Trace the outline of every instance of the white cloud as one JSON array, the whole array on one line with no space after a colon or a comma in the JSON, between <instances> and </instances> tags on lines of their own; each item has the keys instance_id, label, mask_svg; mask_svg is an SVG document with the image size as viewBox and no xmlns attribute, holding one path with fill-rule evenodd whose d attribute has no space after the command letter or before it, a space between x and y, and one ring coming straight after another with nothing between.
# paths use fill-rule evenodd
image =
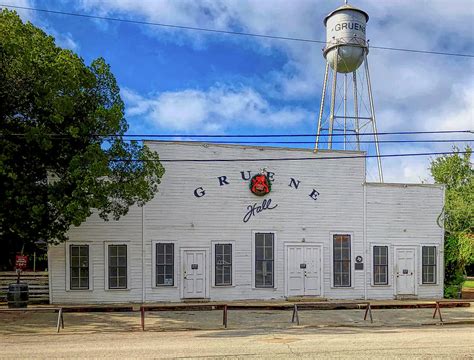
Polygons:
<instances>
[{"instance_id":1,"label":"white cloud","mask_svg":"<svg viewBox=\"0 0 474 360\"><path fill-rule=\"evenodd\" d=\"M429 117L430 119L430 123L424 123L429 128L434 128L442 130L446 130L467 129L474 130L474 82L462 85L458 84L453 86L449 102L444 103L443 105L432 110ZM467 135L460 135L465 138Z\"/></svg>"},{"instance_id":2,"label":"white cloud","mask_svg":"<svg viewBox=\"0 0 474 360\"><path fill-rule=\"evenodd\" d=\"M189 131L205 124L216 129L227 129L230 117L268 118L273 125L290 123L305 111L300 109L273 109L268 102L275 100L315 100L314 109L318 107L324 67L320 44L248 38L142 26L145 35L157 37L162 41L175 41L200 48L210 41L231 41L267 53L277 50L286 56L286 64L266 74L254 74L254 93L241 89L224 91L222 86L216 85L207 91L185 90L178 93L166 93L153 97L146 96L141 102L130 102L129 114L142 111L141 107L147 106L149 114L157 124L166 125L164 115L173 115L180 120L169 124L172 128L190 126ZM474 66L472 59L389 51L371 48L369 58L379 131L456 129L473 128ZM302 0L295 2L284 0L218 0L186 1L158 0L154 1L114 0L81 0L81 9L95 13L117 15L157 22L200 27L322 40L326 37L322 19L342 1ZM443 0L420 1L406 0L389 1L369 0L352 0L352 4L367 11L370 16L367 31L372 45L466 53L473 53L474 5L472 0L447 1ZM425 158L404 158L399 161L383 159L386 177L392 181L416 181L427 176L429 161ZM452 144L392 148L382 143L382 154L394 151L414 152L429 151L449 151ZM255 106L256 110L248 111L247 106ZM225 110L221 110L223 102L227 102ZM226 96L221 101L215 96Z\"/></svg>"},{"instance_id":3,"label":"white cloud","mask_svg":"<svg viewBox=\"0 0 474 360\"><path fill-rule=\"evenodd\" d=\"M54 37L57 45L60 47L69 49L76 52L79 50L79 44L74 40L73 35L69 32L59 32L54 28L46 21L42 18L38 16L36 12L30 10L14 8L8 8L17 12L21 19L25 22L30 22L37 26L41 28L48 34ZM11 4L18 7L31 8L35 8L35 4L34 1L28 0L17 0Z\"/></svg>"},{"instance_id":4,"label":"white cloud","mask_svg":"<svg viewBox=\"0 0 474 360\"><path fill-rule=\"evenodd\" d=\"M315 26L315 21L321 11L321 6L310 0L299 0L296 7L294 3L284 0L261 1L243 0L162 1L102 0L81 0L81 9L95 14L108 15L118 15L142 19L146 21L223 30L233 30L253 33L322 39L324 36L322 23ZM288 62L284 70L278 69L270 74L263 74L262 78L267 78L267 89L273 97L297 99L314 97L321 81L316 81L318 74L322 72L319 68L321 57L320 44L314 45L306 43L212 34L197 31L179 30L163 27L142 26L144 34L159 37L161 41L185 42L198 48L205 46L206 41L221 41L251 44L256 44L255 50L264 52L277 48L288 56ZM331 9L324 3L324 8Z\"/></svg>"},{"instance_id":5,"label":"white cloud","mask_svg":"<svg viewBox=\"0 0 474 360\"><path fill-rule=\"evenodd\" d=\"M60 33L49 27L45 30L55 38L57 46L71 50L75 52L79 51L79 45L74 39L71 33Z\"/></svg>"},{"instance_id":6,"label":"white cloud","mask_svg":"<svg viewBox=\"0 0 474 360\"><path fill-rule=\"evenodd\" d=\"M383 163L384 177L384 181L388 183L398 182L402 181L408 183L432 182L432 178L429 169L429 163L430 157L401 157L403 158L384 159ZM378 181L375 177L373 180ZM420 152L419 148L416 152Z\"/></svg>"},{"instance_id":7,"label":"white cloud","mask_svg":"<svg viewBox=\"0 0 474 360\"><path fill-rule=\"evenodd\" d=\"M34 22L36 19L35 12L30 10L22 9L8 8L10 7L6 6L7 9L12 10L17 12L20 17L23 21L24 22ZM20 7L24 7L28 8L33 7L34 3L30 0L18 0L14 2L15 3L10 2L11 5L14 5Z\"/></svg>"},{"instance_id":8,"label":"white cloud","mask_svg":"<svg viewBox=\"0 0 474 360\"><path fill-rule=\"evenodd\" d=\"M299 0L297 4L284 0L261 1L245 0L215 0L189 1L153 0L136 2L131 0L81 0L80 4L83 10L101 14L119 14L156 22L224 30L238 30L269 35L318 39L324 39L324 28L322 21L326 14L341 3L318 0ZM401 0L392 2L369 0L360 0L355 5L369 12L371 17L368 27L368 35L374 45L435 49L444 46L463 48L466 42L471 43L474 6L471 0L459 0L448 5L445 0L421 1ZM313 97L322 83L323 60L321 50L322 44L309 44L287 41L254 39L261 48L277 48L284 51L288 57L288 64L282 69L276 70L270 78L273 82L268 86L277 89L281 97ZM187 39L191 44L217 40L248 42L252 39L227 35L215 35L191 31L142 26L143 30L148 34L172 41ZM381 53L388 55L382 59L384 69L394 66L393 71L397 75L396 57L392 52ZM411 79L412 74L406 68L398 80ZM429 67L425 72L436 84L436 77ZM421 82L413 83L418 87L412 90L426 91ZM425 56L421 61L434 58ZM413 65L413 72L420 71ZM403 54L403 58L410 58L407 54ZM381 50L372 50L378 54Z\"/></svg>"},{"instance_id":9,"label":"white cloud","mask_svg":"<svg viewBox=\"0 0 474 360\"><path fill-rule=\"evenodd\" d=\"M122 91L128 106L127 116L141 115L148 118L152 125L166 127L171 130L220 132L230 128L237 122L286 127L314 118L315 114L304 109L285 106L285 100L315 100L314 109L318 107L324 64L320 44L261 39L146 26L140 26L144 33L164 41L190 45L198 49L206 46L208 41L224 41L251 47L255 50L270 55L275 49L286 56L286 64L266 74L255 74L252 87L216 84L207 90L190 89L144 96L127 89ZM379 131L412 130L437 130L472 129L474 125L474 61L468 59L371 49L369 56ZM342 1L302 0L295 2L284 0L179 0L82 0L73 4L81 10L100 15L112 15L163 23L302 38L325 39L322 18ZM373 45L473 53L472 35L474 31L474 3L470 0L458 0L449 3L445 0L417 1L409 0L386 1L371 0L352 0L352 4L369 12L368 35ZM392 180L416 181L427 176L428 158L384 159L385 178ZM70 33L58 33L32 11L18 10L23 20L39 24L55 37L58 45L76 51L80 48ZM381 144L382 153L434 151L448 151L453 144L433 144L428 146L395 147ZM16 0L14 5L30 7L35 4L32 0ZM110 32L110 22L96 21L101 30ZM282 101L279 107L271 105L276 100ZM460 138L466 135L450 135L449 138ZM370 161L369 172L376 173Z\"/></svg>"},{"instance_id":10,"label":"white cloud","mask_svg":"<svg viewBox=\"0 0 474 360\"><path fill-rule=\"evenodd\" d=\"M141 96L129 89L123 89L122 94L127 106L127 116L141 116L149 120L152 125L170 130L190 132L198 130L212 132L221 131L244 124L254 124L256 128L281 127L290 127L311 119L311 113L301 108L288 106L279 108L272 105L253 89L246 87L236 88L222 85L210 88L206 91L198 90L187 90L175 92L166 92L146 97Z\"/></svg>"}]
</instances>

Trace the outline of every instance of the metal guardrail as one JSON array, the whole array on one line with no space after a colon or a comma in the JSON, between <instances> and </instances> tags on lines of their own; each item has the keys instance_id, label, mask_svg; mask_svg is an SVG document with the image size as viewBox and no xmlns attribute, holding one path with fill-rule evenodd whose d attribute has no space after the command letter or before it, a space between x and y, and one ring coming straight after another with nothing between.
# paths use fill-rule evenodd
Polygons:
<instances>
[{"instance_id":1,"label":"metal guardrail","mask_svg":"<svg viewBox=\"0 0 474 360\"><path fill-rule=\"evenodd\" d=\"M228 326L228 315L229 311L245 310L249 311L256 310L292 310L291 322L300 325L299 312L307 310L365 310L364 317L364 322L369 315L372 324L374 321L372 311L374 309L407 309L434 308L433 319L438 315L440 323L444 323L441 312L441 308L464 307L469 307L471 302L461 301L440 300L440 301L422 303L406 304L373 304L369 302L319 302L276 304L182 304L153 305L142 304L139 309L141 316L141 327L143 332L145 329L145 318L146 312L177 311L207 311L222 310L222 324L226 329ZM114 306L94 305L96 306L74 306L52 307L37 307L16 309L4 308L0 308L0 313L5 312L44 312L53 311L58 313L56 328L59 334L60 328L64 328L64 320L63 316L64 312L70 313L75 312L135 312L134 307L130 305Z\"/></svg>"},{"instance_id":2,"label":"metal guardrail","mask_svg":"<svg viewBox=\"0 0 474 360\"><path fill-rule=\"evenodd\" d=\"M346 303L328 303L329 306L321 306L321 303L304 303L294 304L292 319L292 323L296 321L297 325L300 325L299 314L298 310L326 310L349 309L365 309L364 320L367 320L367 315L370 315L370 320L373 324L373 319L371 306L371 302L356 302L350 303L344 302Z\"/></svg>"},{"instance_id":3,"label":"metal guardrail","mask_svg":"<svg viewBox=\"0 0 474 360\"><path fill-rule=\"evenodd\" d=\"M434 319L438 313L440 323L444 323L441 312L441 308L466 307L470 306L470 302L459 301L441 300L440 301L421 303L407 304L373 304L367 301L355 302L324 302L276 304L275 305L267 304L187 304L165 305L140 305L141 319L141 325L143 332L145 329L145 313L151 311L202 311L223 310L222 324L226 329L228 326L228 314L230 310L245 310L249 311L254 310L292 310L292 315L291 322L300 325L299 311L306 310L365 310L363 318L365 322L369 316L370 322L374 322L372 311L374 309L408 309L435 308L432 318Z\"/></svg>"},{"instance_id":4,"label":"metal guardrail","mask_svg":"<svg viewBox=\"0 0 474 360\"><path fill-rule=\"evenodd\" d=\"M144 305L140 306L141 320L141 327L144 332L145 328L145 318L146 312L155 311L204 311L223 310L222 324L226 329L228 326L228 315L229 311L244 310L248 311L257 310L293 310L292 319L292 323L297 322L297 325L300 325L299 315L298 310L325 310L348 309L365 309L364 321L369 314L371 322L373 322L372 311L370 302L338 303L324 303L317 302L313 303L283 304L274 305L262 304L194 304L164 305Z\"/></svg>"}]
</instances>

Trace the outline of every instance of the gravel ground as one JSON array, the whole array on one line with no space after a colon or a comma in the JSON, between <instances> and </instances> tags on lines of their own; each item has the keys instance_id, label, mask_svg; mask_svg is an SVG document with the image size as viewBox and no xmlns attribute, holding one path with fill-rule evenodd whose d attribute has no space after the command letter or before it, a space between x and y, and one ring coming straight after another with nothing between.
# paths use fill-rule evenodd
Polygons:
<instances>
[{"instance_id":1,"label":"gravel ground","mask_svg":"<svg viewBox=\"0 0 474 360\"><path fill-rule=\"evenodd\" d=\"M432 319L433 309L393 309L383 310L373 309L374 323L363 320L364 310L303 310L299 312L300 326L291 323L292 311L261 310L257 311L229 310L228 321L228 329L246 329L250 328L269 329L290 329L296 327L388 327L399 326L408 327L424 325L435 325L439 323L438 317ZM141 331L139 311L131 313L64 313L65 328L60 333L76 333ZM222 311L210 311L146 312L146 331L197 330L216 330L223 329L222 322ZM53 334L56 330L57 313L0 313L0 335L17 334ZM443 320L447 323L468 324L474 325L474 306L466 308L446 308L442 309Z\"/></svg>"},{"instance_id":2,"label":"gravel ground","mask_svg":"<svg viewBox=\"0 0 474 360\"><path fill-rule=\"evenodd\" d=\"M74 334L64 333L57 335L5 335L1 337L0 359L29 359L86 358L115 359L120 358L139 359L174 359L178 358L195 359L358 359L474 359L474 327L465 325L446 326L374 328L330 328L255 329L237 330L204 330L156 332L135 332Z\"/></svg>"},{"instance_id":3,"label":"gravel ground","mask_svg":"<svg viewBox=\"0 0 474 360\"><path fill-rule=\"evenodd\" d=\"M432 319L433 309L373 310L374 324L363 320L364 310L309 310L300 312L300 326L291 323L291 311L229 311L229 329L222 328L222 311L203 311L157 312L147 313L146 332L140 330L140 313L64 313L65 327L56 335L57 314L51 313L0 313L0 359L105 358L160 358L232 358L280 359L299 358L303 359L332 358L340 359L369 358L474 359L474 307L442 309L445 325L440 325L438 319Z\"/></svg>"}]
</instances>

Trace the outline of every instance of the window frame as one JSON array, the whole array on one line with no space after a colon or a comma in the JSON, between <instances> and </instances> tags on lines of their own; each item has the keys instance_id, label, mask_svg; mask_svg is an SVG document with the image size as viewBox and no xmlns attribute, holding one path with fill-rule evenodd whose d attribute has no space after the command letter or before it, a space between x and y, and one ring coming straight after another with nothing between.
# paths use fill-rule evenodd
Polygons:
<instances>
[{"instance_id":1,"label":"window frame","mask_svg":"<svg viewBox=\"0 0 474 360\"><path fill-rule=\"evenodd\" d=\"M225 241L220 240L216 241L211 241L211 255L212 263L211 261L212 271L211 275L212 279L211 286L217 288L227 288L236 286L235 277L235 241ZM215 245L231 245L232 247L231 259L232 263L231 276L231 284L221 285L216 285L215 279L215 272L216 268L215 257L216 256L215 249Z\"/></svg>"},{"instance_id":2,"label":"window frame","mask_svg":"<svg viewBox=\"0 0 474 360\"><path fill-rule=\"evenodd\" d=\"M67 241L64 243L65 247L65 261L66 287L66 291L79 292L90 292L94 290L93 277L93 265L91 252L92 246L92 242L69 242ZM71 270L70 257L70 246L88 246L89 252L88 256L89 258L89 289L71 289L71 282L70 284L71 277L70 268Z\"/></svg>"},{"instance_id":3,"label":"window frame","mask_svg":"<svg viewBox=\"0 0 474 360\"><path fill-rule=\"evenodd\" d=\"M281 254L278 251L278 234L276 230L270 229L261 229L257 230L251 230L251 255L252 267L251 282L253 290L266 291L274 291L278 290L278 286L279 274L277 273L277 269L279 262L279 258ZM256 256L255 235L258 233L272 233L274 237L274 250L273 257L274 255L273 283L273 287L255 287L256 267Z\"/></svg>"},{"instance_id":4,"label":"window frame","mask_svg":"<svg viewBox=\"0 0 474 360\"><path fill-rule=\"evenodd\" d=\"M105 267L104 271L105 291L128 291L131 289L130 285L131 281L130 274L130 265L131 261L130 254L130 242L104 242L104 256L105 260L104 261ZM109 245L115 246L120 245L126 246L127 264L126 272L127 276L127 286L124 288L109 288Z\"/></svg>"},{"instance_id":5,"label":"window frame","mask_svg":"<svg viewBox=\"0 0 474 360\"><path fill-rule=\"evenodd\" d=\"M176 241L169 241L153 240L152 243L152 270L151 268L152 276L152 285L151 283L152 288L158 288L162 289L171 288L176 288L178 285L178 277L177 270L178 272L177 256L178 250ZM157 248L157 244L173 244L174 251L173 256L173 285L156 285L157 275L156 269L157 265L156 260L157 253L156 252Z\"/></svg>"},{"instance_id":6,"label":"window frame","mask_svg":"<svg viewBox=\"0 0 474 360\"><path fill-rule=\"evenodd\" d=\"M371 275L371 282L372 286L377 287L387 287L391 286L391 275L390 268L391 262L390 257L391 249L389 244L376 243L372 243L370 246L371 250L371 270L372 268ZM375 247L386 247L387 249L387 264L385 265L376 265L379 266L386 266L387 272L387 278L386 283L376 283L375 280Z\"/></svg>"},{"instance_id":7,"label":"window frame","mask_svg":"<svg viewBox=\"0 0 474 360\"><path fill-rule=\"evenodd\" d=\"M436 244L421 244L420 247L420 281L420 285L425 286L438 286L439 284L438 280L439 278L439 273L438 275L439 267L439 246ZM424 265L423 262L423 250L425 247L429 248L433 248L435 249L435 253L434 260L435 261L434 265ZM423 270L425 266L434 266L434 282L424 282L423 274Z\"/></svg>"},{"instance_id":8,"label":"window frame","mask_svg":"<svg viewBox=\"0 0 474 360\"><path fill-rule=\"evenodd\" d=\"M330 289L354 289L354 253L353 249L354 239L354 233L346 231L334 231L330 233L330 240L329 238L330 245L330 249L331 271L331 280ZM334 236L340 235L350 236L350 269L349 273L350 279L350 286L335 286L334 267Z\"/></svg>"},{"instance_id":9,"label":"window frame","mask_svg":"<svg viewBox=\"0 0 474 360\"><path fill-rule=\"evenodd\" d=\"M252 285L253 289L264 290L268 289L273 290L277 289L277 277L276 270L278 262L277 253L277 236L275 231L252 231ZM273 272L273 282L272 286L266 286L264 287L256 285L256 261L257 263L256 254L256 234L262 234L260 233L267 234L273 234Z\"/></svg>"}]
</instances>

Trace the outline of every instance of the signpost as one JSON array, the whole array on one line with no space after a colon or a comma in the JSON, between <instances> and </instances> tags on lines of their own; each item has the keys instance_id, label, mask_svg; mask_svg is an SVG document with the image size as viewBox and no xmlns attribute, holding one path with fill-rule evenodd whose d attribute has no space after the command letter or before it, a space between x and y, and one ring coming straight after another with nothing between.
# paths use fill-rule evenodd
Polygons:
<instances>
[{"instance_id":1,"label":"signpost","mask_svg":"<svg viewBox=\"0 0 474 360\"><path fill-rule=\"evenodd\" d=\"M21 283L20 282L20 275L21 271L25 270L27 266L28 261L28 257L24 255L16 255L15 264L15 266L17 274L17 284Z\"/></svg>"},{"instance_id":2,"label":"signpost","mask_svg":"<svg viewBox=\"0 0 474 360\"><path fill-rule=\"evenodd\" d=\"M17 279L16 284L9 284L7 296L8 304L8 308L26 308L28 304L29 297L29 293L28 284L24 283L20 283L20 276L22 271L25 270L28 264L28 257L23 255L16 255L15 262L15 267L17 275Z\"/></svg>"}]
</instances>

